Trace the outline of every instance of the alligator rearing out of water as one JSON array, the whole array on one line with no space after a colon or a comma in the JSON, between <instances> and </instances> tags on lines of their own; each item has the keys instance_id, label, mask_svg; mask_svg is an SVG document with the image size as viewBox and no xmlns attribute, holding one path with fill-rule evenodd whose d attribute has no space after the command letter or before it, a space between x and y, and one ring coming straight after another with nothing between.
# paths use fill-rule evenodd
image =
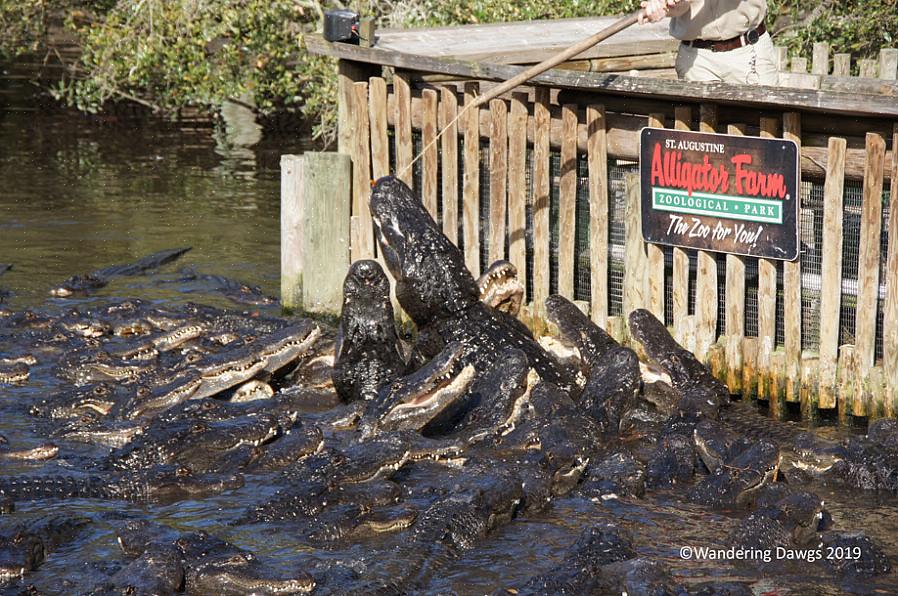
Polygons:
<instances>
[{"instance_id":1,"label":"alligator rearing out of water","mask_svg":"<svg viewBox=\"0 0 898 596\"><path fill-rule=\"evenodd\" d=\"M463 255L442 232L409 187L395 177L384 177L376 182L370 200L370 207L383 257L395 281L396 298L418 327L419 337L415 349L424 360L431 360L450 342L459 342L464 350L463 362L474 364L477 369L484 369L508 349L521 349L543 380L568 388L573 386L573 375L555 360L520 326L512 324L480 300L480 288L464 264Z\"/></svg>"}]
</instances>

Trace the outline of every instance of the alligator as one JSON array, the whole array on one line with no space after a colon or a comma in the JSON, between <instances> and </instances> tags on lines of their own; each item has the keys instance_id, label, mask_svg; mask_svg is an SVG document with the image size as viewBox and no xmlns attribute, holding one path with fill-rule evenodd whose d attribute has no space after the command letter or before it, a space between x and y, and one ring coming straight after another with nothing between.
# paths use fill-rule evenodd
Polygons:
<instances>
[{"instance_id":1,"label":"alligator","mask_svg":"<svg viewBox=\"0 0 898 596\"><path fill-rule=\"evenodd\" d=\"M84 294L106 286L113 277L140 275L174 261L192 248L188 247L161 251L144 257L132 263L115 265L82 275L73 276L66 280L59 286L51 290L50 294L57 297L67 297L77 294Z\"/></svg>"},{"instance_id":2,"label":"alligator","mask_svg":"<svg viewBox=\"0 0 898 596\"><path fill-rule=\"evenodd\" d=\"M713 376L710 370L697 359L693 354L676 343L662 322L657 319L652 313L644 309L638 309L631 312L628 318L630 331L636 340L640 342L649 358L656 362L670 377L674 388L686 399L702 402L709 402L715 408L729 403L729 392L727 387Z\"/></svg>"},{"instance_id":3,"label":"alligator","mask_svg":"<svg viewBox=\"0 0 898 596\"><path fill-rule=\"evenodd\" d=\"M477 370L484 370L506 350L512 348L521 349L543 380L556 383L565 388L570 388L573 382L572 373L553 359L521 326L509 324L507 316L499 316L495 310L481 302L479 289L470 272L465 268L463 255L443 233L408 186L396 178L385 177L378 180L374 186L369 203L383 257L395 281L395 293L400 304L416 325L418 334L415 350L425 361L435 357L449 342L458 341L464 348L463 364L473 364Z\"/></svg>"},{"instance_id":4,"label":"alligator","mask_svg":"<svg viewBox=\"0 0 898 596\"><path fill-rule=\"evenodd\" d=\"M85 473L63 472L52 474L0 476L0 497L6 497L14 502L41 499L55 499L88 498L126 501L137 503L168 503L188 499L196 499L243 487L243 476L235 474L196 474L184 466L158 465L129 472Z\"/></svg>"},{"instance_id":5,"label":"alligator","mask_svg":"<svg viewBox=\"0 0 898 596\"><path fill-rule=\"evenodd\" d=\"M53 551L77 538L83 528L89 524L89 519L82 516L65 514L45 516L37 520L6 525L0 531L0 587L19 579L38 568Z\"/></svg>"},{"instance_id":6,"label":"alligator","mask_svg":"<svg viewBox=\"0 0 898 596\"><path fill-rule=\"evenodd\" d=\"M615 526L609 524L592 526L582 531L575 543L568 549L562 561L549 572L531 578L522 588L514 590L515 594L523 595L609 593L608 579L602 568L606 565L635 558L636 554L633 545L633 538L626 532Z\"/></svg>"},{"instance_id":7,"label":"alligator","mask_svg":"<svg viewBox=\"0 0 898 596\"><path fill-rule=\"evenodd\" d=\"M207 594L232 595L255 594L262 595L307 593L315 589L315 581L308 573L296 569L287 576L263 563L251 553L205 532L181 533L161 525L144 522L132 522L118 532L118 542L125 555L136 557L125 569L131 569L134 574L126 574L124 570L102 583L94 593L132 593L136 590L145 590L147 586L140 581L148 577L153 584L159 584L192 594ZM171 588L160 593L171 593Z\"/></svg>"},{"instance_id":8,"label":"alligator","mask_svg":"<svg viewBox=\"0 0 898 596\"><path fill-rule=\"evenodd\" d=\"M780 463L780 456L778 447L769 441L761 439L725 461L706 478L697 484L689 493L689 499L694 502L710 506L723 508L742 507L750 507L761 488L768 483L776 479Z\"/></svg>"},{"instance_id":9,"label":"alligator","mask_svg":"<svg viewBox=\"0 0 898 596\"><path fill-rule=\"evenodd\" d=\"M177 273L177 277L166 280L162 283L173 283L198 282L202 286L196 290L184 288L179 288L180 292L189 293L193 291L216 292L237 303L254 306L271 306L279 303L278 299L267 295L257 286L251 286L230 278L219 275L207 274L201 274L191 267L183 267Z\"/></svg>"},{"instance_id":10,"label":"alligator","mask_svg":"<svg viewBox=\"0 0 898 596\"><path fill-rule=\"evenodd\" d=\"M513 317L518 316L524 297L524 289L518 278L517 268L507 260L497 260L478 278L477 284L481 301L498 311L503 312Z\"/></svg>"},{"instance_id":11,"label":"alligator","mask_svg":"<svg viewBox=\"0 0 898 596\"><path fill-rule=\"evenodd\" d=\"M389 295L389 282L380 265L374 260L363 260L352 263L343 285L343 303L332 374L335 391L346 401L374 398L381 387L397 379L406 369L394 323L394 314Z\"/></svg>"},{"instance_id":12,"label":"alligator","mask_svg":"<svg viewBox=\"0 0 898 596\"><path fill-rule=\"evenodd\" d=\"M59 447L51 443L44 444L28 449L23 449L15 450L10 448L8 439L4 436L0 434L0 461L38 461L52 459L58 455L59 451Z\"/></svg>"}]
</instances>

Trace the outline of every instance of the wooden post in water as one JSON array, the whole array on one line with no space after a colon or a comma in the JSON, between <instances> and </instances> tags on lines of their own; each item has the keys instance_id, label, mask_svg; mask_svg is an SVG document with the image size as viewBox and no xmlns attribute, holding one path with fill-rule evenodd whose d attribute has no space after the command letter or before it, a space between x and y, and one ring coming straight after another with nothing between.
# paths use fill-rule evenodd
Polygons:
<instances>
[{"instance_id":1,"label":"wooden post in water","mask_svg":"<svg viewBox=\"0 0 898 596\"><path fill-rule=\"evenodd\" d=\"M726 259L725 312L726 346L727 384L732 394L742 392L743 346L745 335L745 319L744 315L745 299L745 262L742 256L727 253ZM730 124L727 131L731 135L745 135L745 124Z\"/></svg>"},{"instance_id":2,"label":"wooden post in water","mask_svg":"<svg viewBox=\"0 0 898 596\"><path fill-rule=\"evenodd\" d=\"M350 262L350 219L352 176L350 155L331 152L307 152L302 157L285 155L282 159L282 213L281 217L282 247L282 303L285 308L300 308L306 311L339 314L342 302L342 284Z\"/></svg>"},{"instance_id":3,"label":"wooden post in water","mask_svg":"<svg viewBox=\"0 0 898 596\"><path fill-rule=\"evenodd\" d=\"M302 307L302 288L303 258L302 246L303 240L302 209L303 161L301 155L281 155L281 199L280 216L281 250L281 304L283 309L291 311Z\"/></svg>"}]
</instances>

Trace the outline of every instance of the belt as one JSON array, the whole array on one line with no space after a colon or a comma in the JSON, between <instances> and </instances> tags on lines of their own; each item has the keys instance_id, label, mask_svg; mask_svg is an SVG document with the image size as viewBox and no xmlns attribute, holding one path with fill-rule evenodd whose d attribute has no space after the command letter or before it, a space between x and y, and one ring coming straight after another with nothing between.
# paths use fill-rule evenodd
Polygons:
<instances>
[{"instance_id":1,"label":"belt","mask_svg":"<svg viewBox=\"0 0 898 596\"><path fill-rule=\"evenodd\" d=\"M746 46L755 44L766 31L766 27L763 20L756 28L745 33L739 36L724 40L706 40L700 39L683 41L683 43L691 47L699 49L710 49L714 52L723 52L732 50Z\"/></svg>"}]
</instances>

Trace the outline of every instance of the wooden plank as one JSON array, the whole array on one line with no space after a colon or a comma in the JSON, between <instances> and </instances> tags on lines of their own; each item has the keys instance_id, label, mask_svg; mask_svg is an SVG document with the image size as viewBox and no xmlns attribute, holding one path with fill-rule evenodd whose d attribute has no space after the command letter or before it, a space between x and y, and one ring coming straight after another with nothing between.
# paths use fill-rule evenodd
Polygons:
<instances>
[{"instance_id":1,"label":"wooden plank","mask_svg":"<svg viewBox=\"0 0 898 596\"><path fill-rule=\"evenodd\" d=\"M304 169L302 155L282 155L280 160L281 172L280 199L280 238L281 242L280 267L281 290L280 299L282 308L287 310L300 309L302 305L302 276L304 264L303 251L303 209L302 194Z\"/></svg>"},{"instance_id":2,"label":"wooden plank","mask_svg":"<svg viewBox=\"0 0 898 596\"><path fill-rule=\"evenodd\" d=\"M592 321L601 327L605 327L608 314L608 253L609 229L608 216L609 212L606 134L606 118L604 105L591 105L587 107L589 192L590 200L590 218L589 223L591 308L590 312Z\"/></svg>"},{"instance_id":3,"label":"wooden plank","mask_svg":"<svg viewBox=\"0 0 898 596\"><path fill-rule=\"evenodd\" d=\"M894 160L894 167L891 178L888 227L888 248L886 274L886 295L884 304L883 327L883 365L886 375L886 416L894 416L898 409L898 160ZM894 124L892 140L893 152L898 146L898 124Z\"/></svg>"},{"instance_id":4,"label":"wooden plank","mask_svg":"<svg viewBox=\"0 0 898 596\"><path fill-rule=\"evenodd\" d=\"M757 368L758 382L758 398L770 400L771 413L776 416L781 415L779 409L780 405L776 396L771 394L769 382L771 374L771 356L775 347L776 325L777 274L775 261L767 259L759 259L758 264L759 271L758 294L758 336L759 340ZM779 121L775 118L760 118L761 137L774 138L778 135Z\"/></svg>"},{"instance_id":5,"label":"wooden plank","mask_svg":"<svg viewBox=\"0 0 898 596\"><path fill-rule=\"evenodd\" d=\"M856 394L856 408L862 405L865 413L870 407L868 385L868 375L874 364L877 312L879 289L880 249L883 187L883 166L885 150L885 140L880 134L870 133L866 136L867 164L863 187L863 196L858 267L858 289L855 326L855 361L858 371L858 381L865 390Z\"/></svg>"},{"instance_id":6,"label":"wooden plank","mask_svg":"<svg viewBox=\"0 0 898 596\"><path fill-rule=\"evenodd\" d=\"M858 59L859 71L859 76L866 78L877 78L878 74L878 61L873 59Z\"/></svg>"},{"instance_id":7,"label":"wooden plank","mask_svg":"<svg viewBox=\"0 0 898 596\"><path fill-rule=\"evenodd\" d=\"M395 170L397 177L407 184L410 188L414 188L413 172L411 166L414 151L413 147L412 130L411 93L408 74L397 72L394 77L393 83L395 100L395 129L396 145L395 152L396 166Z\"/></svg>"},{"instance_id":8,"label":"wooden plank","mask_svg":"<svg viewBox=\"0 0 898 596\"><path fill-rule=\"evenodd\" d=\"M898 49L892 48L884 48L880 50L879 71L879 78L885 80L890 80L894 81L898 76Z\"/></svg>"},{"instance_id":9,"label":"wooden plank","mask_svg":"<svg viewBox=\"0 0 898 596\"><path fill-rule=\"evenodd\" d=\"M389 144L387 114L387 88L386 81L381 77L370 77L369 82L369 113L371 148L371 160L372 178L376 180L390 174L389 163Z\"/></svg>"},{"instance_id":10,"label":"wooden plank","mask_svg":"<svg viewBox=\"0 0 898 596\"><path fill-rule=\"evenodd\" d=\"M646 243L647 263L648 293L646 308L651 312L661 321L665 321L665 272L664 253L661 245ZM664 128L664 115L660 113L651 113L648 118L648 126L655 128Z\"/></svg>"},{"instance_id":11,"label":"wooden plank","mask_svg":"<svg viewBox=\"0 0 898 596\"><path fill-rule=\"evenodd\" d=\"M550 150L549 146L550 136L549 89L542 87L536 90L534 109L533 188L532 206L533 214L533 298L536 314L544 313L544 303L549 294L549 244L550 240L549 217L550 184L549 169Z\"/></svg>"},{"instance_id":12,"label":"wooden plank","mask_svg":"<svg viewBox=\"0 0 898 596\"><path fill-rule=\"evenodd\" d=\"M820 89L822 83L822 79L821 75L802 73L797 73L787 72L785 73L779 73L778 85L783 86L812 89Z\"/></svg>"},{"instance_id":13,"label":"wooden plank","mask_svg":"<svg viewBox=\"0 0 898 596\"><path fill-rule=\"evenodd\" d=\"M357 82L353 84L355 95L352 109L356 131L355 142L352 155L353 165L353 215L359 218L359 223L357 240L359 244L351 247L353 260L373 258L375 256L374 249L374 237L373 222L368 205L371 175L370 166L370 142L369 135L370 127L368 117L368 82Z\"/></svg>"},{"instance_id":14,"label":"wooden plank","mask_svg":"<svg viewBox=\"0 0 898 596\"><path fill-rule=\"evenodd\" d=\"M622 115L614 112L606 105L608 111L607 146L609 157L631 160L638 160L638 132L645 122L645 117ZM801 161L801 176L822 178L825 174L827 134L804 133ZM863 180L865 156L862 146L853 149L850 141L846 156L845 179ZM812 117L816 127L829 126L828 134L843 135L841 129L852 129L862 135L868 132L866 125L861 129L854 119L849 120L830 117L826 124L818 117ZM551 149L560 149L563 135L559 108L551 109L550 145ZM577 139L577 152L587 152L587 127L584 123L578 126ZM602 95L602 99L617 105L619 110L633 109L634 102L620 103L627 98ZM857 121L882 130L883 134L890 134L892 123L881 119L873 121ZM416 129L420 128L420 98L413 98L413 124ZM484 138L488 138L489 120L488 110L481 110L481 128ZM642 106L655 110L663 106L654 101L646 100ZM725 119L729 120L748 113L739 109L735 114L730 111ZM891 169L893 153L889 151L886 157L886 167ZM592 102L594 96L580 93L579 97L588 99L584 106ZM802 113L803 123L809 122L808 114ZM532 140L532 132L528 129L528 140ZM758 112L752 110L750 115L753 119ZM858 136L858 144L863 145L862 137ZM897 87L897 83L881 82Z\"/></svg>"},{"instance_id":15,"label":"wooden plank","mask_svg":"<svg viewBox=\"0 0 898 596\"><path fill-rule=\"evenodd\" d=\"M696 346L695 355L702 362L706 362L708 350L717 340L718 293L717 282L717 266L715 254L709 251L697 251L696 291L695 306L695 334ZM716 132L718 117L717 107L713 104L701 104L700 109L699 128L700 132L712 133Z\"/></svg>"},{"instance_id":16,"label":"wooden plank","mask_svg":"<svg viewBox=\"0 0 898 596\"><path fill-rule=\"evenodd\" d=\"M743 357L742 368L742 378L741 382L742 388L742 395L744 399L750 399L757 396L757 386L758 380L756 366L757 368L758 338L754 337L745 337L743 341L742 350Z\"/></svg>"},{"instance_id":17,"label":"wooden plank","mask_svg":"<svg viewBox=\"0 0 898 596\"><path fill-rule=\"evenodd\" d=\"M438 91L431 89L424 89L422 93L422 116L423 120L422 133L422 163L421 167L422 181L422 187L421 192L423 204L435 221L438 221L438 146L436 142L438 114Z\"/></svg>"},{"instance_id":18,"label":"wooden plank","mask_svg":"<svg viewBox=\"0 0 898 596\"><path fill-rule=\"evenodd\" d=\"M684 336L683 326L688 313L689 258L686 250L674 247L673 252L672 287L672 302L673 336L676 340L682 343ZM692 109L687 106L675 106L675 128L679 130L690 130Z\"/></svg>"},{"instance_id":19,"label":"wooden plank","mask_svg":"<svg viewBox=\"0 0 898 596\"><path fill-rule=\"evenodd\" d=\"M742 368L743 356L742 351L745 328L744 308L745 302L745 263L743 257L737 255L727 254L726 259L725 313L726 343L727 385L732 393L739 393L742 388ZM745 124L730 124L726 133L732 135L745 135Z\"/></svg>"},{"instance_id":20,"label":"wooden plank","mask_svg":"<svg viewBox=\"0 0 898 596\"><path fill-rule=\"evenodd\" d=\"M808 63L807 58L795 56L791 60L791 72L796 73L808 73Z\"/></svg>"},{"instance_id":21,"label":"wooden plank","mask_svg":"<svg viewBox=\"0 0 898 596\"><path fill-rule=\"evenodd\" d=\"M584 18L487 23L474 25L389 29L378 29L377 34L377 46L406 53L430 56L448 56L493 63L537 63L566 48L574 42L590 36L615 22L619 16L601 16ZM669 36L666 22L632 27L584 52L582 57L631 56L637 54L649 54L676 49L677 42Z\"/></svg>"},{"instance_id":22,"label":"wooden plank","mask_svg":"<svg viewBox=\"0 0 898 596\"><path fill-rule=\"evenodd\" d=\"M454 89L449 87L441 87L440 127L444 132L441 138L442 162L441 175L443 232L453 243L458 244L458 124L455 119L458 113L458 100Z\"/></svg>"},{"instance_id":23,"label":"wooden plank","mask_svg":"<svg viewBox=\"0 0 898 596\"><path fill-rule=\"evenodd\" d=\"M351 153L355 131L353 127L353 121L350 113L354 98L353 83L361 79L361 74L367 66L341 59L338 63L338 152L347 154Z\"/></svg>"},{"instance_id":24,"label":"wooden plank","mask_svg":"<svg viewBox=\"0 0 898 596\"><path fill-rule=\"evenodd\" d=\"M816 42L813 44L812 63L811 73L814 74L824 75L828 74L829 70L830 45L825 42Z\"/></svg>"},{"instance_id":25,"label":"wooden plank","mask_svg":"<svg viewBox=\"0 0 898 596\"><path fill-rule=\"evenodd\" d=\"M843 243L842 224L844 177L844 154L846 147L846 140L832 136L829 143L829 152L830 158L827 163L827 173L824 185L824 213L822 239L823 246L822 251L820 305L819 374L819 408L830 409L836 405L837 383L836 373L839 354L839 328L841 293L841 282Z\"/></svg>"},{"instance_id":26,"label":"wooden plank","mask_svg":"<svg viewBox=\"0 0 898 596\"><path fill-rule=\"evenodd\" d=\"M788 60L788 48L781 46L774 46L774 59L777 71L780 72L784 72L787 70Z\"/></svg>"},{"instance_id":27,"label":"wooden plank","mask_svg":"<svg viewBox=\"0 0 898 596\"><path fill-rule=\"evenodd\" d=\"M526 247L526 209L527 195L526 164L528 113L528 97L526 93L516 92L512 96L508 122L508 208L509 260L517 269L519 279L523 287L527 288Z\"/></svg>"},{"instance_id":28,"label":"wooden plank","mask_svg":"<svg viewBox=\"0 0 898 596\"><path fill-rule=\"evenodd\" d=\"M505 258L505 242L507 199L506 184L507 180L508 140L507 122L508 118L508 110L505 101L500 99L493 99L489 104L491 118L490 123L490 159L489 163L490 179L490 212L488 253L490 263Z\"/></svg>"},{"instance_id":29,"label":"wooden plank","mask_svg":"<svg viewBox=\"0 0 898 596\"><path fill-rule=\"evenodd\" d=\"M563 135L562 140L559 187L559 234L558 257L558 293L567 298L573 300L574 294L574 270L577 170L577 105L565 104L562 108Z\"/></svg>"},{"instance_id":30,"label":"wooden plank","mask_svg":"<svg viewBox=\"0 0 898 596\"><path fill-rule=\"evenodd\" d=\"M661 78L634 77L617 74L589 73L559 70L551 70L533 79L534 83L570 89L588 89L600 94L620 94L655 98L660 101L674 102L685 101L751 106L776 110L795 110L880 117L898 116L898 103L891 97L860 96L855 92L756 86L735 86L720 82L705 82L701 83ZM318 34L305 36L306 46L310 52L344 59L418 71L452 75L461 78L475 78L479 80L505 81L522 72L526 67L455 60L406 54L377 48L363 48L351 44L326 42Z\"/></svg>"},{"instance_id":31,"label":"wooden plank","mask_svg":"<svg viewBox=\"0 0 898 596\"><path fill-rule=\"evenodd\" d=\"M803 356L801 363L801 373L800 394L799 399L801 406L801 416L806 419L811 419L815 417L817 413L816 409L818 394L819 358L814 356Z\"/></svg>"},{"instance_id":32,"label":"wooden plank","mask_svg":"<svg viewBox=\"0 0 898 596\"><path fill-rule=\"evenodd\" d=\"M784 337L785 397L787 401L800 401L802 341L802 318L801 263L800 257L793 261L783 263ZM795 112L783 113L783 138L796 142L800 152L801 144L801 115ZM793 199L800 202L800 194ZM827 61L829 51L828 44L826 48ZM798 190L802 186L799 176ZM817 44L815 44L815 55L817 50Z\"/></svg>"},{"instance_id":33,"label":"wooden plank","mask_svg":"<svg viewBox=\"0 0 898 596\"><path fill-rule=\"evenodd\" d=\"M623 291L622 302L623 312L628 315L634 310L644 307L647 298L646 283L646 253L641 231L641 207L640 182L638 172L626 173L624 180L626 196L624 228L625 234L625 248L623 274ZM625 321L630 320L625 316Z\"/></svg>"},{"instance_id":34,"label":"wooden plank","mask_svg":"<svg viewBox=\"0 0 898 596\"><path fill-rule=\"evenodd\" d=\"M342 304L342 284L349 266L349 236L352 170L350 155L330 152L306 152L303 156L303 167L304 171L302 191L303 213L303 246L304 262L302 303L305 311L338 314ZM367 100L363 105L367 114Z\"/></svg>"},{"instance_id":35,"label":"wooden plank","mask_svg":"<svg viewBox=\"0 0 898 596\"><path fill-rule=\"evenodd\" d=\"M861 407L855 408L855 400L857 369L855 364L854 351L854 345L843 345L839 347L838 366L838 409L840 419L845 420L848 414L862 409Z\"/></svg>"},{"instance_id":36,"label":"wooden plank","mask_svg":"<svg viewBox=\"0 0 898 596\"><path fill-rule=\"evenodd\" d=\"M833 62L833 76L842 77L846 77L850 76L850 69L851 55L848 53L838 53L834 55Z\"/></svg>"},{"instance_id":37,"label":"wooden plank","mask_svg":"<svg viewBox=\"0 0 898 596\"><path fill-rule=\"evenodd\" d=\"M465 262L467 267L475 278L480 274L479 214L480 208L479 185L480 163L480 120L478 110L474 109L467 112L463 120L464 142L463 164L464 164L462 209L463 219L463 231ZM479 94L479 84L475 82L467 82L464 88L464 101L465 105L472 103Z\"/></svg>"}]
</instances>

